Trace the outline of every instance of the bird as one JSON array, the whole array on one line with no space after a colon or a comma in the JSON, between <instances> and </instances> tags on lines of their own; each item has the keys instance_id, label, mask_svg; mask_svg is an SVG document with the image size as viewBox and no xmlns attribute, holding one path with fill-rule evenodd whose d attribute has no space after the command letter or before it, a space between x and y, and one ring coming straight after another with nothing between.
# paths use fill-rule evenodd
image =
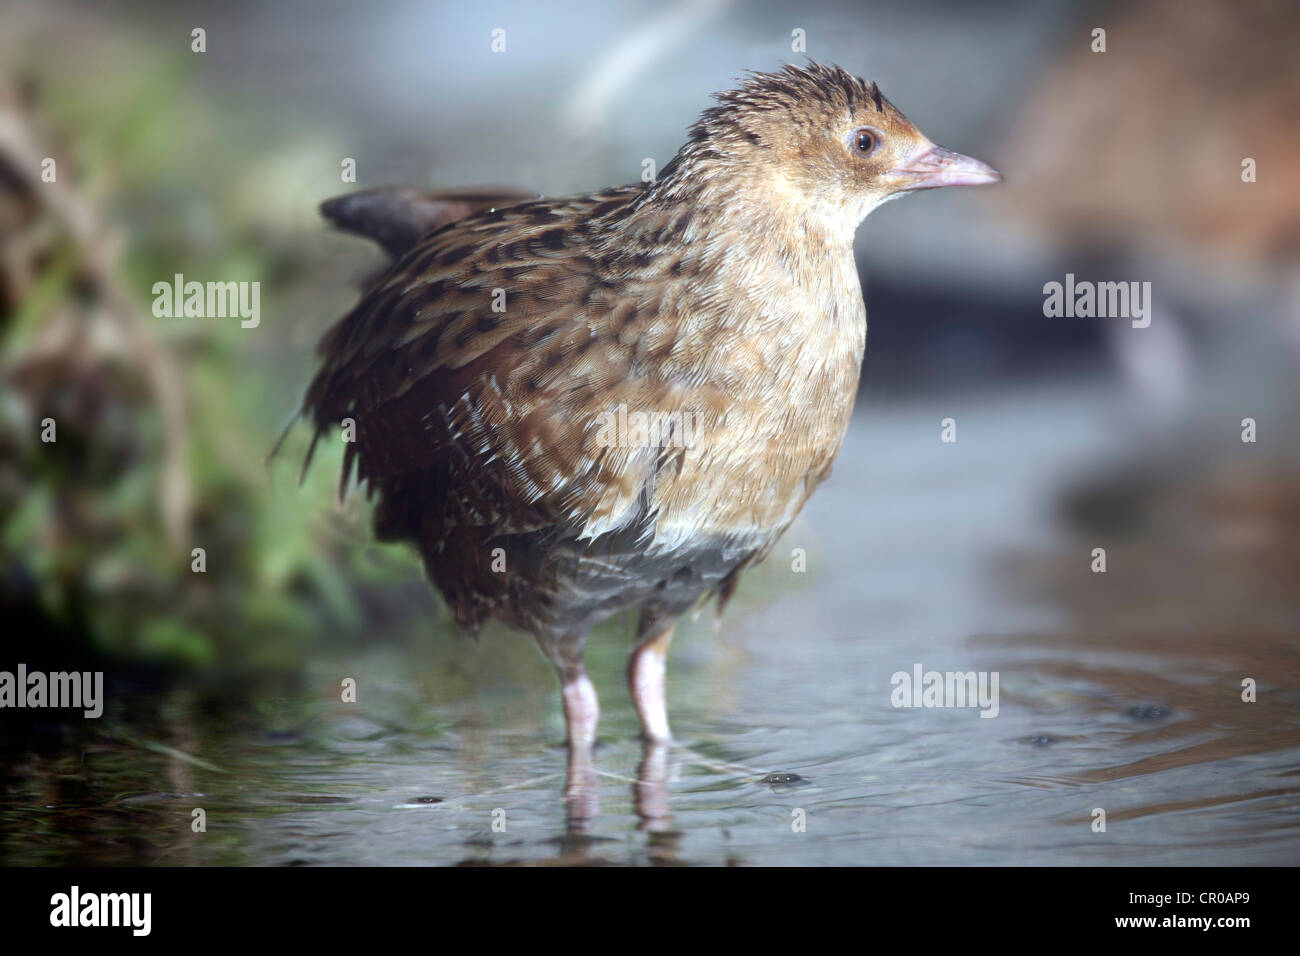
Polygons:
<instances>
[{"instance_id":1,"label":"bird","mask_svg":"<svg viewBox=\"0 0 1300 956\"><path fill-rule=\"evenodd\" d=\"M379 540L410 542L461 629L474 635L489 618L531 635L558 673L570 752L595 743L600 704L583 662L584 643L595 624L622 611L639 615L626 677L646 741L672 741L665 696L667 654L679 617L714 598L720 614L743 572L765 557L833 466L853 411L866 339L866 313L853 252L855 229L880 204L918 190L1000 182L993 167L930 142L877 88L840 67L814 63L746 74L699 116L680 149L652 180L559 199L504 190L371 189L325 201L321 212L338 227L376 241L394 258L320 341L320 365L306 390L300 413L315 428L304 471L321 436L337 425L349 425L339 489L364 483Z\"/></svg>"}]
</instances>

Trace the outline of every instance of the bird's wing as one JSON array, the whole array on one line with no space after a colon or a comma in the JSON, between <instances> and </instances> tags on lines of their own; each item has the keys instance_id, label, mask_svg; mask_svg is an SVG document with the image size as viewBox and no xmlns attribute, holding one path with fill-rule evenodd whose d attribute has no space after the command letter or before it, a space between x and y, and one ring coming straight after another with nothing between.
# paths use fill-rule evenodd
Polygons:
<instances>
[{"instance_id":1,"label":"bird's wing","mask_svg":"<svg viewBox=\"0 0 1300 956\"><path fill-rule=\"evenodd\" d=\"M631 187L575 199L537 201L481 212L425 237L394 264L321 342L323 365L307 391L304 407L320 434L332 424L353 419L357 439L346 448L344 484L352 466L373 491L387 480L415 474L441 485L440 526L491 525L500 533L547 528L587 537L629 524L643 511L647 483L664 463L659 449L613 447L598 438L600 415L636 397L647 384L630 373L636 349L619 330L645 303L621 299L620 285L605 274L586 234L593 221L627 203L639 190Z\"/></svg>"}]
</instances>

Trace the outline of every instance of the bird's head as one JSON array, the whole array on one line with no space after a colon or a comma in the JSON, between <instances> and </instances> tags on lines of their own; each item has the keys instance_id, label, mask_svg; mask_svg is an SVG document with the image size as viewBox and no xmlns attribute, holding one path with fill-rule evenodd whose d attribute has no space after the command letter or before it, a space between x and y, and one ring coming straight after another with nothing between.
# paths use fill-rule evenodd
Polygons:
<instances>
[{"instance_id":1,"label":"bird's head","mask_svg":"<svg viewBox=\"0 0 1300 956\"><path fill-rule=\"evenodd\" d=\"M1001 174L983 162L934 144L871 85L841 69L814 64L803 67L788 66L778 73L751 73L739 88L716 95L719 104L703 112L685 149L697 164L724 168L735 177L770 193L770 199L854 228L874 207L910 192L944 186L976 185L1000 182Z\"/></svg>"}]
</instances>

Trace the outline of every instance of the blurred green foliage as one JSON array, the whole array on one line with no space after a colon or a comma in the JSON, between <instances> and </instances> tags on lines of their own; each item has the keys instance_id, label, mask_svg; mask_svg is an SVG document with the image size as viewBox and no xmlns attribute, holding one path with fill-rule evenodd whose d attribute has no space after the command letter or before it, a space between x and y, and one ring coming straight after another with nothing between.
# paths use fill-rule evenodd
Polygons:
<instances>
[{"instance_id":1,"label":"blurred green foliage","mask_svg":"<svg viewBox=\"0 0 1300 956\"><path fill-rule=\"evenodd\" d=\"M41 99L22 119L41 148L58 149L61 196L107 228L89 239L59 225L38 188L23 198L20 184L9 183L11 207L32 200L2 240L36 239L35 277L0 321L0 600L25 610L31 648L56 631L100 655L193 673L270 672L293 668L317 640L353 641L428 632L431 620L444 620L408 549L368 543L367 508L355 490L343 506L335 498L342 442L326 439L301 489L297 479L307 428L292 432L279 459L265 462L309 368L310 341L332 314L311 316L306 331L284 317L295 310L341 308L313 297L313 262L303 249L320 197L338 189L336 158L304 132L270 128L271 118L236 124L181 69L144 62L89 83L38 76ZM188 279L261 282L261 326L245 330L236 319L154 318L150 288L180 272ZM57 422L57 443L40 441L41 421ZM176 397L158 389L169 367L180 387ZM193 547L206 550L206 572L191 570ZM168 500L185 503L179 521L168 517ZM120 309L108 288L115 283L129 307ZM90 266L111 261L107 279ZM175 462L168 461L168 441L179 444ZM57 129L57 146L40 138Z\"/></svg>"}]
</instances>

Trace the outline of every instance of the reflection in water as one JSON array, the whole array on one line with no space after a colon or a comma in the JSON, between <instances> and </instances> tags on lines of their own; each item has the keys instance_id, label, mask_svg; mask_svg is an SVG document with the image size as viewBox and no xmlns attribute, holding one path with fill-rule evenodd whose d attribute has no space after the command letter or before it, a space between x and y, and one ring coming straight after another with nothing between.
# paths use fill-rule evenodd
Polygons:
<instances>
[{"instance_id":1,"label":"reflection in water","mask_svg":"<svg viewBox=\"0 0 1300 956\"><path fill-rule=\"evenodd\" d=\"M571 744L568 748L566 777L564 797L565 809L565 830L560 857L562 862L574 863L588 860L593 840L592 827L599 813L599 774L591 745Z\"/></svg>"},{"instance_id":2,"label":"reflection in water","mask_svg":"<svg viewBox=\"0 0 1300 956\"><path fill-rule=\"evenodd\" d=\"M645 846L646 862L658 865L672 865L678 862L676 854L681 834L673 829L668 794L668 784L673 766L674 746L661 742L645 741L635 777L630 780L611 773L604 776L630 784L634 811L638 819L636 829L650 834ZM568 865L611 862L598 856L602 841L595 832L600 810L599 793L602 775L592 748L579 746L568 748L565 790L565 827L558 857L554 862Z\"/></svg>"},{"instance_id":3,"label":"reflection in water","mask_svg":"<svg viewBox=\"0 0 1300 956\"><path fill-rule=\"evenodd\" d=\"M634 786L635 808L640 821L639 828L655 833L665 833L669 831L671 820L667 790L669 774L669 747L661 742L646 742L642 759Z\"/></svg>"},{"instance_id":4,"label":"reflection in water","mask_svg":"<svg viewBox=\"0 0 1300 956\"><path fill-rule=\"evenodd\" d=\"M61 733L57 722L4 740L0 774L0 853L8 863L534 865L561 864L1294 864L1300 847L1295 811L1300 792L1300 668L1294 485L1254 473L1247 493L1233 473L1121 492L1129 509L1122 523L1099 526L1090 516L1115 482L1099 479L1072 497L1073 526L1046 534L1059 492L1096 453L1108 421L1095 399L1062 391L966 408L963 427L980 439L944 448L932 436L943 409L911 406L859 416L834 475L783 544L805 549L809 574L792 576L778 551L741 590L720 629L703 619L680 629L668 682L679 745L643 746L633 704L619 693L632 629L625 621L597 635L587 659L607 710L596 750L570 756L565 746L552 669L520 636L489 632L478 645L435 638L415 648L379 646L343 660L316 660L307 686L218 707L180 690L160 700L111 695L104 718ZM938 670L998 670L1002 697L996 720L971 710L893 709L889 676L918 662ZM358 678L358 703L341 704L336 691L340 674ZM1089 552L1104 539L1109 572L1089 573ZM1094 807L1107 809L1107 833L1089 827ZM1242 703L1242 679L1257 680L1257 702ZM205 810L207 831L192 829L193 809Z\"/></svg>"}]
</instances>

